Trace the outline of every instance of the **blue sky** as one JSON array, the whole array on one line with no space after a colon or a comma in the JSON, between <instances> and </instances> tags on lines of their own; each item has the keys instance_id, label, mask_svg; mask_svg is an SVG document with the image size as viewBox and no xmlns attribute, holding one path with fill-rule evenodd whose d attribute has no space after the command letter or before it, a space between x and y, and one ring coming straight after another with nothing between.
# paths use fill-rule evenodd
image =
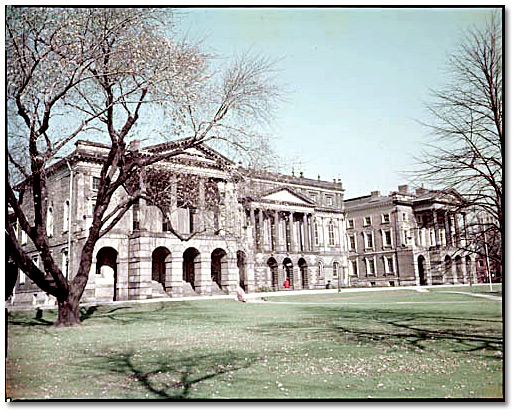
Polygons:
<instances>
[{"instance_id":1,"label":"blue sky","mask_svg":"<svg viewBox=\"0 0 520 417\"><path fill-rule=\"evenodd\" d=\"M418 122L427 118L424 106L429 97L429 89L439 87L447 81L447 58L458 46L465 30L473 26L483 25L491 10L480 8L426 8L422 9L332 8L321 9L311 8L255 8L185 8L177 29L193 40L203 40L204 46L221 55L231 55L248 50L278 59L279 80L287 94L268 133L273 136L276 151L288 158L292 158L297 172L302 171L306 177L328 179L341 178L348 198L379 190L386 194L408 180L399 173L410 169L417 154L428 139L427 132Z\"/></svg>"}]
</instances>

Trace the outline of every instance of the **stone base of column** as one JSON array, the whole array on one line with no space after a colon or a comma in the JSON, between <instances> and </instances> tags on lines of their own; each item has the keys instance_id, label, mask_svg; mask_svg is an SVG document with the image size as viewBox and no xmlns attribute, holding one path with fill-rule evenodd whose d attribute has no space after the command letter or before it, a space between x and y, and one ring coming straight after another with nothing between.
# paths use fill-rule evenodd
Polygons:
<instances>
[{"instance_id":1,"label":"stone base of column","mask_svg":"<svg viewBox=\"0 0 520 417\"><path fill-rule=\"evenodd\" d=\"M181 282L177 282L173 283L168 283L165 289L166 293L171 297L181 297L183 293L183 286Z\"/></svg>"},{"instance_id":2,"label":"stone base of column","mask_svg":"<svg viewBox=\"0 0 520 417\"><path fill-rule=\"evenodd\" d=\"M212 284L207 284L197 285L196 283L195 287L195 291L197 294L204 295L211 295L212 293Z\"/></svg>"}]
</instances>

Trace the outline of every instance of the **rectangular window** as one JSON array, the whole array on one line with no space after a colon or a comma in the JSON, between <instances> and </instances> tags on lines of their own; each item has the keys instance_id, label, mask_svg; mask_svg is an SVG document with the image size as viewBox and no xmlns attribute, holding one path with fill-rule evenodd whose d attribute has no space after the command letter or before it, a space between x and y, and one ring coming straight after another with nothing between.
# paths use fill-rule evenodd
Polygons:
<instances>
[{"instance_id":1,"label":"rectangular window","mask_svg":"<svg viewBox=\"0 0 520 417\"><path fill-rule=\"evenodd\" d=\"M23 245L27 244L28 238L28 236L26 232L22 229L21 232L21 244Z\"/></svg>"},{"instance_id":2,"label":"rectangular window","mask_svg":"<svg viewBox=\"0 0 520 417\"><path fill-rule=\"evenodd\" d=\"M358 271L357 262L356 260L350 260L349 263L350 270L350 274L353 276L357 276L358 275Z\"/></svg>"},{"instance_id":3,"label":"rectangular window","mask_svg":"<svg viewBox=\"0 0 520 417\"><path fill-rule=\"evenodd\" d=\"M350 250L355 251L356 249L356 235L350 235L349 238L349 246Z\"/></svg>"},{"instance_id":4,"label":"rectangular window","mask_svg":"<svg viewBox=\"0 0 520 417\"><path fill-rule=\"evenodd\" d=\"M332 206L333 204L333 200L332 196L326 196L326 202L327 206Z\"/></svg>"},{"instance_id":5,"label":"rectangular window","mask_svg":"<svg viewBox=\"0 0 520 417\"><path fill-rule=\"evenodd\" d=\"M97 191L99 190L101 178L99 177L92 177L92 191L98 192Z\"/></svg>"},{"instance_id":6,"label":"rectangular window","mask_svg":"<svg viewBox=\"0 0 520 417\"><path fill-rule=\"evenodd\" d=\"M372 232L368 232L370 233L364 233L365 245L365 249L373 249L373 237Z\"/></svg>"},{"instance_id":7,"label":"rectangular window","mask_svg":"<svg viewBox=\"0 0 520 417\"><path fill-rule=\"evenodd\" d=\"M69 261L68 252L65 250L66 251L62 252L62 272L66 279L67 277L68 279L68 267Z\"/></svg>"},{"instance_id":8,"label":"rectangular window","mask_svg":"<svg viewBox=\"0 0 520 417\"><path fill-rule=\"evenodd\" d=\"M365 226L369 226L373 223L372 222L371 216L368 216L364 217L364 224Z\"/></svg>"},{"instance_id":9,"label":"rectangular window","mask_svg":"<svg viewBox=\"0 0 520 417\"><path fill-rule=\"evenodd\" d=\"M384 213L386 214L382 214L382 223L389 223L390 221L390 214L388 213Z\"/></svg>"},{"instance_id":10,"label":"rectangular window","mask_svg":"<svg viewBox=\"0 0 520 417\"><path fill-rule=\"evenodd\" d=\"M163 214L162 219L162 232L167 232L169 230L168 227L168 220Z\"/></svg>"},{"instance_id":11,"label":"rectangular window","mask_svg":"<svg viewBox=\"0 0 520 417\"><path fill-rule=\"evenodd\" d=\"M133 231L136 231L140 229L140 207L139 200L133 204L132 209L132 215L133 221L132 223Z\"/></svg>"},{"instance_id":12,"label":"rectangular window","mask_svg":"<svg viewBox=\"0 0 520 417\"><path fill-rule=\"evenodd\" d=\"M383 245L387 247L393 246L392 245L392 240L391 231L389 230L382 230L383 241Z\"/></svg>"},{"instance_id":13,"label":"rectangular window","mask_svg":"<svg viewBox=\"0 0 520 417\"><path fill-rule=\"evenodd\" d=\"M26 275L21 269L20 271L19 280L19 284L22 285L24 285L26 281Z\"/></svg>"},{"instance_id":14,"label":"rectangular window","mask_svg":"<svg viewBox=\"0 0 520 417\"><path fill-rule=\"evenodd\" d=\"M189 210L189 232L190 234L195 232L195 209L192 209L191 207L187 210Z\"/></svg>"},{"instance_id":15,"label":"rectangular window","mask_svg":"<svg viewBox=\"0 0 520 417\"><path fill-rule=\"evenodd\" d=\"M430 229L430 246L436 246L435 230L434 229Z\"/></svg>"},{"instance_id":16,"label":"rectangular window","mask_svg":"<svg viewBox=\"0 0 520 417\"><path fill-rule=\"evenodd\" d=\"M367 275L375 275L375 263L373 259L367 259L366 261Z\"/></svg>"},{"instance_id":17,"label":"rectangular window","mask_svg":"<svg viewBox=\"0 0 520 417\"><path fill-rule=\"evenodd\" d=\"M405 222L408 218L407 213L401 213L404 215L402 217Z\"/></svg>"},{"instance_id":18,"label":"rectangular window","mask_svg":"<svg viewBox=\"0 0 520 417\"><path fill-rule=\"evenodd\" d=\"M69 227L70 211L70 205L69 200L67 200L64 202L63 211L63 232L67 232Z\"/></svg>"},{"instance_id":19,"label":"rectangular window","mask_svg":"<svg viewBox=\"0 0 520 417\"><path fill-rule=\"evenodd\" d=\"M317 202L318 196L316 193L310 193L309 196L312 201Z\"/></svg>"},{"instance_id":20,"label":"rectangular window","mask_svg":"<svg viewBox=\"0 0 520 417\"><path fill-rule=\"evenodd\" d=\"M328 227L329 233L329 245L331 246L335 246L335 234L334 225L332 221L329 224L329 229Z\"/></svg>"},{"instance_id":21,"label":"rectangular window","mask_svg":"<svg viewBox=\"0 0 520 417\"><path fill-rule=\"evenodd\" d=\"M349 229L353 229L355 226L354 219L347 219L347 226Z\"/></svg>"},{"instance_id":22,"label":"rectangular window","mask_svg":"<svg viewBox=\"0 0 520 417\"><path fill-rule=\"evenodd\" d=\"M386 260L387 274L393 275L395 271L394 269L394 265L393 258L391 257L386 257Z\"/></svg>"},{"instance_id":23,"label":"rectangular window","mask_svg":"<svg viewBox=\"0 0 520 417\"><path fill-rule=\"evenodd\" d=\"M320 243L319 236L319 229L317 221L315 221L314 224L314 231L315 245L318 246L319 246L319 241Z\"/></svg>"}]
</instances>

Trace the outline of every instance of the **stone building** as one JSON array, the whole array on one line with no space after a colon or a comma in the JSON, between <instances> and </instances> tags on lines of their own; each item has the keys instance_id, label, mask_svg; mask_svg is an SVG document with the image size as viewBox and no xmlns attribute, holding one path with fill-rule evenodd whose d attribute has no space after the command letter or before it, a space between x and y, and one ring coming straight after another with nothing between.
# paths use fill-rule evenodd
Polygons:
<instances>
[{"instance_id":1,"label":"stone building","mask_svg":"<svg viewBox=\"0 0 520 417\"><path fill-rule=\"evenodd\" d=\"M110 232L99 239L95 246L89 280L83 298L83 302L142 299L155 297L224 294L234 294L240 285L246 292L284 289L323 288L339 284L344 278L347 265L342 185L340 180L331 182L243 169L205 145L201 145L180 156L156 164L138 179L116 193L106 213L110 212L135 186L144 187L156 198L156 203L142 200L131 208ZM69 158L60 160L48 169L47 229L54 258L61 261L62 270L67 277L77 269L81 250L91 224L100 179L101 165L109 150L107 145L79 140ZM25 304L53 304L53 300L42 292L20 271L16 271L19 277L11 302ZM19 230L19 240L35 263L39 263L38 254L23 231ZM140 152L151 153L167 152L176 142L141 148ZM168 209L170 222L178 236L168 231L167 222L157 204ZM25 208L29 207L31 197L28 189L22 191ZM134 150L138 149L138 143L132 143Z\"/></svg>"},{"instance_id":2,"label":"stone building","mask_svg":"<svg viewBox=\"0 0 520 417\"><path fill-rule=\"evenodd\" d=\"M347 215L347 232L349 275L350 286L378 286L425 285L467 283L475 279L475 264L473 254L458 249L465 246L466 217L464 212L457 211L459 196L454 192L450 195L421 188L412 194L407 186L399 186L397 191L383 197L377 190L369 195L345 200L344 205Z\"/></svg>"}]
</instances>

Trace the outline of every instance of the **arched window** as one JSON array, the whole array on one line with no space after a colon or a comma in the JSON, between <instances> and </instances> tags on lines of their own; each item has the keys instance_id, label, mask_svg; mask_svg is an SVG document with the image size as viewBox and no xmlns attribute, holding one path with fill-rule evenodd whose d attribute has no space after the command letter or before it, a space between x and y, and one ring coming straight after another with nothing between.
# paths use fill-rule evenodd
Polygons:
<instances>
[{"instance_id":1,"label":"arched window","mask_svg":"<svg viewBox=\"0 0 520 417\"><path fill-rule=\"evenodd\" d=\"M329 224L328 228L329 236L329 245L331 246L335 246L335 234L334 225L332 221Z\"/></svg>"},{"instance_id":2,"label":"arched window","mask_svg":"<svg viewBox=\"0 0 520 417\"><path fill-rule=\"evenodd\" d=\"M323 264L322 262L318 262L318 279L321 280L322 280L324 276L323 275Z\"/></svg>"},{"instance_id":3,"label":"arched window","mask_svg":"<svg viewBox=\"0 0 520 417\"><path fill-rule=\"evenodd\" d=\"M69 200L67 200L64 202L63 211L63 231L65 232L69 230L70 210L70 204Z\"/></svg>"},{"instance_id":4,"label":"arched window","mask_svg":"<svg viewBox=\"0 0 520 417\"><path fill-rule=\"evenodd\" d=\"M49 206L47 210L46 227L46 229L48 237L52 237L53 235L53 213L52 206Z\"/></svg>"}]
</instances>

